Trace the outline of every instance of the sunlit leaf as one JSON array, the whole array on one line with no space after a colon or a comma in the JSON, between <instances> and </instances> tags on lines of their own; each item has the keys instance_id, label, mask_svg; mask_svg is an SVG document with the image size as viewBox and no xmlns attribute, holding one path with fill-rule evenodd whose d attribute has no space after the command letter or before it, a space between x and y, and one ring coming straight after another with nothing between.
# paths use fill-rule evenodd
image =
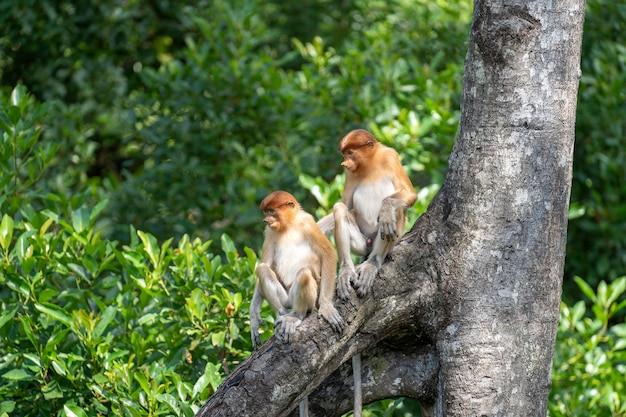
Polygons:
<instances>
[{"instance_id":1,"label":"sunlit leaf","mask_svg":"<svg viewBox=\"0 0 626 417\"><path fill-rule=\"evenodd\" d=\"M14 222L12 218L5 213L0 224L0 246L6 251L8 250L12 240L13 232Z\"/></svg>"},{"instance_id":2,"label":"sunlit leaf","mask_svg":"<svg viewBox=\"0 0 626 417\"><path fill-rule=\"evenodd\" d=\"M71 328L73 324L73 318L60 307L49 303L43 304L36 303L35 306L36 309L52 318L57 320Z\"/></svg>"},{"instance_id":3,"label":"sunlit leaf","mask_svg":"<svg viewBox=\"0 0 626 417\"><path fill-rule=\"evenodd\" d=\"M67 404L63 406L63 410L65 413L67 417L88 417L88 415L83 409L78 406L69 404Z\"/></svg>"}]
</instances>

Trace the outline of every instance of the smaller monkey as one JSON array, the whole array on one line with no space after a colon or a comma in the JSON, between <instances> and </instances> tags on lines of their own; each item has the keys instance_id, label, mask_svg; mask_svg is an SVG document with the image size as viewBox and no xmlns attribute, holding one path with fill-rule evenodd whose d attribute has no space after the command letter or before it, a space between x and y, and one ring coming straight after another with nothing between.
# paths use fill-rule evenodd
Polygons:
<instances>
[{"instance_id":1,"label":"smaller monkey","mask_svg":"<svg viewBox=\"0 0 626 417\"><path fill-rule=\"evenodd\" d=\"M267 300L277 316L275 323L275 335L277 339L288 343L292 340L296 329L308 312L318 308L318 316L323 317L335 331L341 332L346 325L333 304L333 299L336 276L337 256L333 246L317 225L312 216L303 210L298 202L290 193L283 191L274 191L264 198L260 205L266 225L264 242L262 252L262 261L256 268L257 281L250 307L250 319L252 342L255 350L260 344L259 326L263 323L260 316L260 310L263 299Z\"/></svg>"}]
</instances>

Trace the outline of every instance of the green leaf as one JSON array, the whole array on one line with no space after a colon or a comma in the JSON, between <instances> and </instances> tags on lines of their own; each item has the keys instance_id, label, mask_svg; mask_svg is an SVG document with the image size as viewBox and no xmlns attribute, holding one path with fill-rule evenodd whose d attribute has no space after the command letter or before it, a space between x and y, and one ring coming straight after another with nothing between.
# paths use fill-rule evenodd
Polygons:
<instances>
[{"instance_id":1,"label":"green leaf","mask_svg":"<svg viewBox=\"0 0 626 417\"><path fill-rule=\"evenodd\" d=\"M58 383L58 382L53 380L53 381L47 384L42 387L42 392L46 400L50 400L58 398L63 398L63 394L62 389Z\"/></svg>"},{"instance_id":2,"label":"green leaf","mask_svg":"<svg viewBox=\"0 0 626 417\"><path fill-rule=\"evenodd\" d=\"M0 224L0 246L7 252L11 243L13 234L14 222L12 218L6 214L5 213Z\"/></svg>"},{"instance_id":3,"label":"green leaf","mask_svg":"<svg viewBox=\"0 0 626 417\"><path fill-rule=\"evenodd\" d=\"M9 371L2 375L2 377L6 379L18 381L33 380L33 376L29 373L23 369L14 369L10 371Z\"/></svg>"},{"instance_id":4,"label":"green leaf","mask_svg":"<svg viewBox=\"0 0 626 417\"><path fill-rule=\"evenodd\" d=\"M0 402L0 414L3 413L9 413L14 411L16 402L14 401L4 401Z\"/></svg>"},{"instance_id":5,"label":"green leaf","mask_svg":"<svg viewBox=\"0 0 626 417\"><path fill-rule=\"evenodd\" d=\"M227 255L234 253L236 250L235 246L232 240L227 234L223 234L221 237L221 245L223 252Z\"/></svg>"},{"instance_id":6,"label":"green leaf","mask_svg":"<svg viewBox=\"0 0 626 417\"><path fill-rule=\"evenodd\" d=\"M40 345L36 339L33 332L33 327L32 322L30 317L25 315L18 315L19 318L22 325L22 329L33 346L37 349L39 349Z\"/></svg>"},{"instance_id":7,"label":"green leaf","mask_svg":"<svg viewBox=\"0 0 626 417\"><path fill-rule=\"evenodd\" d=\"M89 212L86 208L82 207L72 212L72 225L75 232L80 233L88 227L89 227L89 220L90 216Z\"/></svg>"},{"instance_id":8,"label":"green leaf","mask_svg":"<svg viewBox=\"0 0 626 417\"><path fill-rule=\"evenodd\" d=\"M206 389L209 385L211 381L211 380L210 376L205 373L198 379L194 385L193 389L192 396L194 399L196 397Z\"/></svg>"},{"instance_id":9,"label":"green leaf","mask_svg":"<svg viewBox=\"0 0 626 417\"><path fill-rule=\"evenodd\" d=\"M594 291L581 277L575 275L574 279L578 286L581 290L591 301L596 302L597 297Z\"/></svg>"},{"instance_id":10,"label":"green leaf","mask_svg":"<svg viewBox=\"0 0 626 417\"><path fill-rule=\"evenodd\" d=\"M159 402L163 402L169 405L169 406L174 412L177 416L181 416L181 411L180 406L178 402L175 398L175 397L170 394L158 394L156 397Z\"/></svg>"},{"instance_id":11,"label":"green leaf","mask_svg":"<svg viewBox=\"0 0 626 417\"><path fill-rule=\"evenodd\" d=\"M110 200L106 199L101 201L94 207L89 216L89 221L90 225L93 225L95 221L103 210L105 209L109 202L109 201Z\"/></svg>"},{"instance_id":12,"label":"green leaf","mask_svg":"<svg viewBox=\"0 0 626 417\"><path fill-rule=\"evenodd\" d=\"M226 335L224 331L221 331L217 332L213 332L211 335L211 342L213 346L220 347L224 345L225 337Z\"/></svg>"},{"instance_id":13,"label":"green leaf","mask_svg":"<svg viewBox=\"0 0 626 417\"><path fill-rule=\"evenodd\" d=\"M15 106L9 106L7 112L7 113L9 120L14 126L18 124L21 118L21 111L19 107ZM18 137L21 136L18 133Z\"/></svg>"},{"instance_id":14,"label":"green leaf","mask_svg":"<svg viewBox=\"0 0 626 417\"><path fill-rule=\"evenodd\" d=\"M88 417L88 414L81 408L75 405L69 404L65 404L63 408L64 411L67 417Z\"/></svg>"},{"instance_id":15,"label":"green leaf","mask_svg":"<svg viewBox=\"0 0 626 417\"><path fill-rule=\"evenodd\" d=\"M150 394L151 390L150 389L149 383L145 375L140 372L136 372L135 374L134 372L134 379L138 382L142 389L146 394Z\"/></svg>"},{"instance_id":16,"label":"green leaf","mask_svg":"<svg viewBox=\"0 0 626 417\"><path fill-rule=\"evenodd\" d=\"M5 310L0 317L0 329L6 324L13 319L19 307L20 306L16 305L11 309Z\"/></svg>"},{"instance_id":17,"label":"green leaf","mask_svg":"<svg viewBox=\"0 0 626 417\"><path fill-rule=\"evenodd\" d=\"M610 305L622 295L626 289L626 277L622 277L615 280L610 284L609 289L609 296L607 302Z\"/></svg>"},{"instance_id":18,"label":"green leaf","mask_svg":"<svg viewBox=\"0 0 626 417\"><path fill-rule=\"evenodd\" d=\"M12 91L11 96L11 104L14 106L19 106L27 95L26 89L25 86L24 86L20 84L15 87Z\"/></svg>"},{"instance_id":19,"label":"green leaf","mask_svg":"<svg viewBox=\"0 0 626 417\"><path fill-rule=\"evenodd\" d=\"M610 331L617 335L619 337L626 338L626 323L622 323L612 326L610 329Z\"/></svg>"},{"instance_id":20,"label":"green leaf","mask_svg":"<svg viewBox=\"0 0 626 417\"><path fill-rule=\"evenodd\" d=\"M30 244L28 240L30 237L36 234L36 230L32 229L25 232L17 238L13 251L17 256L21 263L22 262L33 253L29 252Z\"/></svg>"},{"instance_id":21,"label":"green leaf","mask_svg":"<svg viewBox=\"0 0 626 417\"><path fill-rule=\"evenodd\" d=\"M72 328L73 322L74 322L73 318L62 309L56 305L45 303L47 304L43 304L35 303L35 308L39 311L47 315L52 318L57 320L66 325L67 327Z\"/></svg>"},{"instance_id":22,"label":"green leaf","mask_svg":"<svg viewBox=\"0 0 626 417\"><path fill-rule=\"evenodd\" d=\"M157 267L158 263L159 250L156 238L152 235L139 230L138 229L137 234L141 240L144 246L144 248L150 259L153 265Z\"/></svg>"},{"instance_id":23,"label":"green leaf","mask_svg":"<svg viewBox=\"0 0 626 417\"><path fill-rule=\"evenodd\" d=\"M581 320L584 315L586 310L586 306L584 301L581 300L574 305L571 311L572 320L573 324Z\"/></svg>"},{"instance_id":24,"label":"green leaf","mask_svg":"<svg viewBox=\"0 0 626 417\"><path fill-rule=\"evenodd\" d=\"M2 113L0 113L0 130L8 134L9 136L12 131L12 129L6 121L5 118L6 116Z\"/></svg>"},{"instance_id":25,"label":"green leaf","mask_svg":"<svg viewBox=\"0 0 626 417\"><path fill-rule=\"evenodd\" d=\"M98 338L103 334L105 329L111 322L114 319L117 312L117 306L109 306L102 314L94 330L93 337Z\"/></svg>"}]
</instances>

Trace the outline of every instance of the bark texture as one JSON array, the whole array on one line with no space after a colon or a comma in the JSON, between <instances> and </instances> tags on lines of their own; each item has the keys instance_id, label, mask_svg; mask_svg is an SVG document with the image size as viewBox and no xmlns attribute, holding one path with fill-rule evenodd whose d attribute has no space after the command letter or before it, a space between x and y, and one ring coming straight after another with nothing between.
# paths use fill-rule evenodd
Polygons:
<instances>
[{"instance_id":1,"label":"bark texture","mask_svg":"<svg viewBox=\"0 0 626 417\"><path fill-rule=\"evenodd\" d=\"M437 197L385 262L370 294L364 299L353 298L336 306L349 325L342 335L335 334L326 323L311 314L298 329L296 342L287 346L270 339L225 380L196 416L287 416L307 394L312 416L338 416L351 408L353 387L350 360L355 353L362 352L364 402L402 396L419 399L435 416L545 416L550 385L550 372L559 312L572 168L575 114L585 0L519 1L476 0L466 63L460 125L456 144L449 161L449 173Z\"/></svg>"}]
</instances>

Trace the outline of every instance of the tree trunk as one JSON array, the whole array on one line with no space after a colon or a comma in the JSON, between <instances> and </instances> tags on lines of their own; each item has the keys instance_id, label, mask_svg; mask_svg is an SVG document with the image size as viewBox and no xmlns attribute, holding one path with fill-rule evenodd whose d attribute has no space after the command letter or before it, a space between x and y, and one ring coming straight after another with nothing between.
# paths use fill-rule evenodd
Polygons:
<instances>
[{"instance_id":1,"label":"tree trunk","mask_svg":"<svg viewBox=\"0 0 626 417\"><path fill-rule=\"evenodd\" d=\"M271 339L229 376L196 416L287 416L309 394L311 416L338 416L351 408L352 392L350 358L359 351L363 354L363 402L402 396L416 398L437 416L546 416L551 364L559 313L572 167L575 116L584 7L584 0L513 1L477 0L475 6L465 70L461 117L457 142L450 158L447 179L428 209L388 257L368 297L337 304L349 327L339 336L313 314L303 322L292 345L282 345Z\"/></svg>"}]
</instances>

